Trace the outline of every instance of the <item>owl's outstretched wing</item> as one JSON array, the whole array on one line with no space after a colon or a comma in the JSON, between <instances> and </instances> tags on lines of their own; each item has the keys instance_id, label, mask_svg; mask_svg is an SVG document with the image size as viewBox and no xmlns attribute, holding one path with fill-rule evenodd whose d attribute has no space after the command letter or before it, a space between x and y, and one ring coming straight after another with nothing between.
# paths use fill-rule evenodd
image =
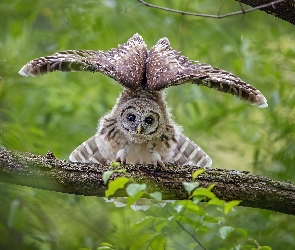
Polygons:
<instances>
[{"instance_id":1,"label":"owl's outstretched wing","mask_svg":"<svg viewBox=\"0 0 295 250\"><path fill-rule=\"evenodd\" d=\"M106 164L108 160L104 158L101 154L98 146L99 144L99 136L100 135L96 134L95 135L91 137L80 145L71 153L69 157L70 161L74 162L95 163Z\"/></svg>"},{"instance_id":2,"label":"owl's outstretched wing","mask_svg":"<svg viewBox=\"0 0 295 250\"><path fill-rule=\"evenodd\" d=\"M65 72L70 71L81 71L100 72L114 79L124 86L131 89L135 89L141 86L142 81L145 70L145 64L147 56L147 50L146 45L141 36L136 34L128 40L125 44L119 45L117 49L113 49L106 51L78 50L70 50L58 52L51 56L42 57L32 60L22 67L22 68L18 73L24 76L36 76L55 71L61 71Z\"/></svg>"},{"instance_id":3,"label":"owl's outstretched wing","mask_svg":"<svg viewBox=\"0 0 295 250\"><path fill-rule=\"evenodd\" d=\"M210 167L212 164L212 159L197 145L187 137L180 133L176 149L174 151L173 163L180 166L185 165L191 165L201 167Z\"/></svg>"},{"instance_id":4,"label":"owl's outstretched wing","mask_svg":"<svg viewBox=\"0 0 295 250\"><path fill-rule=\"evenodd\" d=\"M264 108L268 106L267 101L261 92L254 87L246 83L234 75L224 70L205 64L190 60L186 57L181 55L180 52L173 50L170 46L169 40L167 38L163 38L158 41L156 45L151 48L149 52L149 56L147 66L147 88L150 90L160 90L172 86L182 84L187 82L191 82L195 84L215 89L215 90L231 94L253 105L257 105L260 108Z\"/></svg>"}]
</instances>

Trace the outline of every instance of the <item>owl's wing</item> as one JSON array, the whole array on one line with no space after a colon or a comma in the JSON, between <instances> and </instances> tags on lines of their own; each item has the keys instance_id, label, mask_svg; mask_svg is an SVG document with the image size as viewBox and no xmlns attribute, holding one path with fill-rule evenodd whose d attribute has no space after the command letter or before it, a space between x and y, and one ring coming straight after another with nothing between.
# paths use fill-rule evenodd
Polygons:
<instances>
[{"instance_id":1,"label":"owl's wing","mask_svg":"<svg viewBox=\"0 0 295 250\"><path fill-rule=\"evenodd\" d=\"M65 72L70 71L79 71L100 72L114 79L127 88L135 89L141 85L145 69L145 64L147 56L147 50L146 45L141 36L136 34L128 40L125 44L118 46L118 49L112 49L108 51L77 50L70 50L58 52L51 56L42 57L32 60L22 67L22 68L18 73L24 76L36 76L55 71L61 71Z\"/></svg>"},{"instance_id":2,"label":"owl's wing","mask_svg":"<svg viewBox=\"0 0 295 250\"><path fill-rule=\"evenodd\" d=\"M101 155L98 145L99 145L99 136L100 135L96 134L90 138L77 147L70 155L69 157L70 161L74 162L78 162L91 163L89 162L95 163L106 164L107 160Z\"/></svg>"},{"instance_id":3,"label":"owl's wing","mask_svg":"<svg viewBox=\"0 0 295 250\"><path fill-rule=\"evenodd\" d=\"M190 60L186 57L181 55L180 52L173 50L170 46L169 40L167 38L163 38L158 41L156 45L151 48L149 52L149 56L147 66L147 88L150 90L160 90L170 86L182 84L187 82L191 82L195 84L215 89L215 90L231 94L253 105L256 105L260 108L264 108L268 106L267 101L261 92L254 87L246 83L234 75L224 70L205 64Z\"/></svg>"},{"instance_id":4,"label":"owl's wing","mask_svg":"<svg viewBox=\"0 0 295 250\"><path fill-rule=\"evenodd\" d=\"M200 167L210 167L212 164L212 159L197 145L187 137L180 133L179 137L178 142L173 159L175 164L178 165L192 165Z\"/></svg>"}]
</instances>

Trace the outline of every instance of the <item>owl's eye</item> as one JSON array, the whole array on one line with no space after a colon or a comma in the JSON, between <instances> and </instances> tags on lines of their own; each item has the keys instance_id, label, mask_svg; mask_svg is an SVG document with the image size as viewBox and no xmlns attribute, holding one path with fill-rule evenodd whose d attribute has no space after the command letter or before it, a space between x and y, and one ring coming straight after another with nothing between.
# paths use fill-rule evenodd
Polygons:
<instances>
[{"instance_id":1,"label":"owl's eye","mask_svg":"<svg viewBox=\"0 0 295 250\"><path fill-rule=\"evenodd\" d=\"M130 114L127 116L127 118L130 122L134 122L136 117L134 116L136 115Z\"/></svg>"},{"instance_id":2,"label":"owl's eye","mask_svg":"<svg viewBox=\"0 0 295 250\"><path fill-rule=\"evenodd\" d=\"M145 119L145 123L150 125L151 124L153 123L154 119L151 117L146 117Z\"/></svg>"}]
</instances>

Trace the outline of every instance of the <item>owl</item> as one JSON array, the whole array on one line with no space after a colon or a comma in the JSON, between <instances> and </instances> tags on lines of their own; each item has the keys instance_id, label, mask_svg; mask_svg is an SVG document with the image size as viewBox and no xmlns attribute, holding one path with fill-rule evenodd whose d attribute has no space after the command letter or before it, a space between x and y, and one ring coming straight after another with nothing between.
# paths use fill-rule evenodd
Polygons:
<instances>
[{"instance_id":1,"label":"owl","mask_svg":"<svg viewBox=\"0 0 295 250\"><path fill-rule=\"evenodd\" d=\"M267 107L267 101L261 92L234 75L228 72L210 65L191 60L171 48L168 38L161 38L149 51L141 35L136 34L125 43L107 51L77 50L61 51L51 56L41 57L33 60L26 64L18 73L24 76L36 76L55 71L79 71L100 72L112 78L122 85L124 89L112 110L106 115L100 119L96 134L76 148L70 155L70 160L74 162L91 162L103 164L107 164L113 161L118 161L122 164L147 164L162 165L169 163L176 165L193 165L201 167L210 167L212 163L211 159L201 148L182 133L182 129L173 120L165 100L165 89L171 86L175 86L189 82L234 95L247 102L262 108Z\"/></svg>"}]
</instances>

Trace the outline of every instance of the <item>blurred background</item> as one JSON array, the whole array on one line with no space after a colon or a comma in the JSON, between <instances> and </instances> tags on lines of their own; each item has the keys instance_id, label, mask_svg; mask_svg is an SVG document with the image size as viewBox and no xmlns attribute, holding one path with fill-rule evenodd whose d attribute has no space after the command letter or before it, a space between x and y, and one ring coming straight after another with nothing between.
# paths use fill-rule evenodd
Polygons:
<instances>
[{"instance_id":1,"label":"blurred background","mask_svg":"<svg viewBox=\"0 0 295 250\"><path fill-rule=\"evenodd\" d=\"M294 96L295 62L295 30L291 24L259 11L220 19L201 18L177 14L146 7L135 0L73 0L69 1L43 0L0 0L0 147L12 150L19 150L44 155L50 150L58 158L67 159L72 150L95 133L99 118L111 109L123 87L100 73L92 74L86 72L66 73L56 72L40 77L24 78L17 73L24 64L35 58L52 54L58 51L73 49L108 50L126 42L133 34L140 33L150 49L161 37L168 37L172 47L191 59L210 64L233 73L260 90L268 100L269 108L262 109L249 105L230 95L189 84L169 88L167 100L177 123L183 126L184 133L200 146L213 160L213 167L248 171L279 180L289 180L295 184L295 100ZM162 209L152 209L146 212L140 211L135 212L126 208L118 208L100 198L62 194L25 187L0 183L0 249L72 249L85 248L96 249L103 242L109 242L119 249L129 249L131 244L139 235L151 233L134 231L132 227L139 219L150 214L157 216L166 212ZM255 238L260 244L268 245L276 249L295 249L295 220L293 216L257 209L239 207L227 216L228 223L247 230L250 238ZM240 4L231 0L186 0L176 1L154 0L150 3L185 11L210 14L226 13L240 10ZM230 243L216 239L214 233L197 235L207 249L229 249ZM192 240L188 235L182 234L174 241L181 246ZM171 249L179 248L173 245Z\"/></svg>"}]
</instances>

